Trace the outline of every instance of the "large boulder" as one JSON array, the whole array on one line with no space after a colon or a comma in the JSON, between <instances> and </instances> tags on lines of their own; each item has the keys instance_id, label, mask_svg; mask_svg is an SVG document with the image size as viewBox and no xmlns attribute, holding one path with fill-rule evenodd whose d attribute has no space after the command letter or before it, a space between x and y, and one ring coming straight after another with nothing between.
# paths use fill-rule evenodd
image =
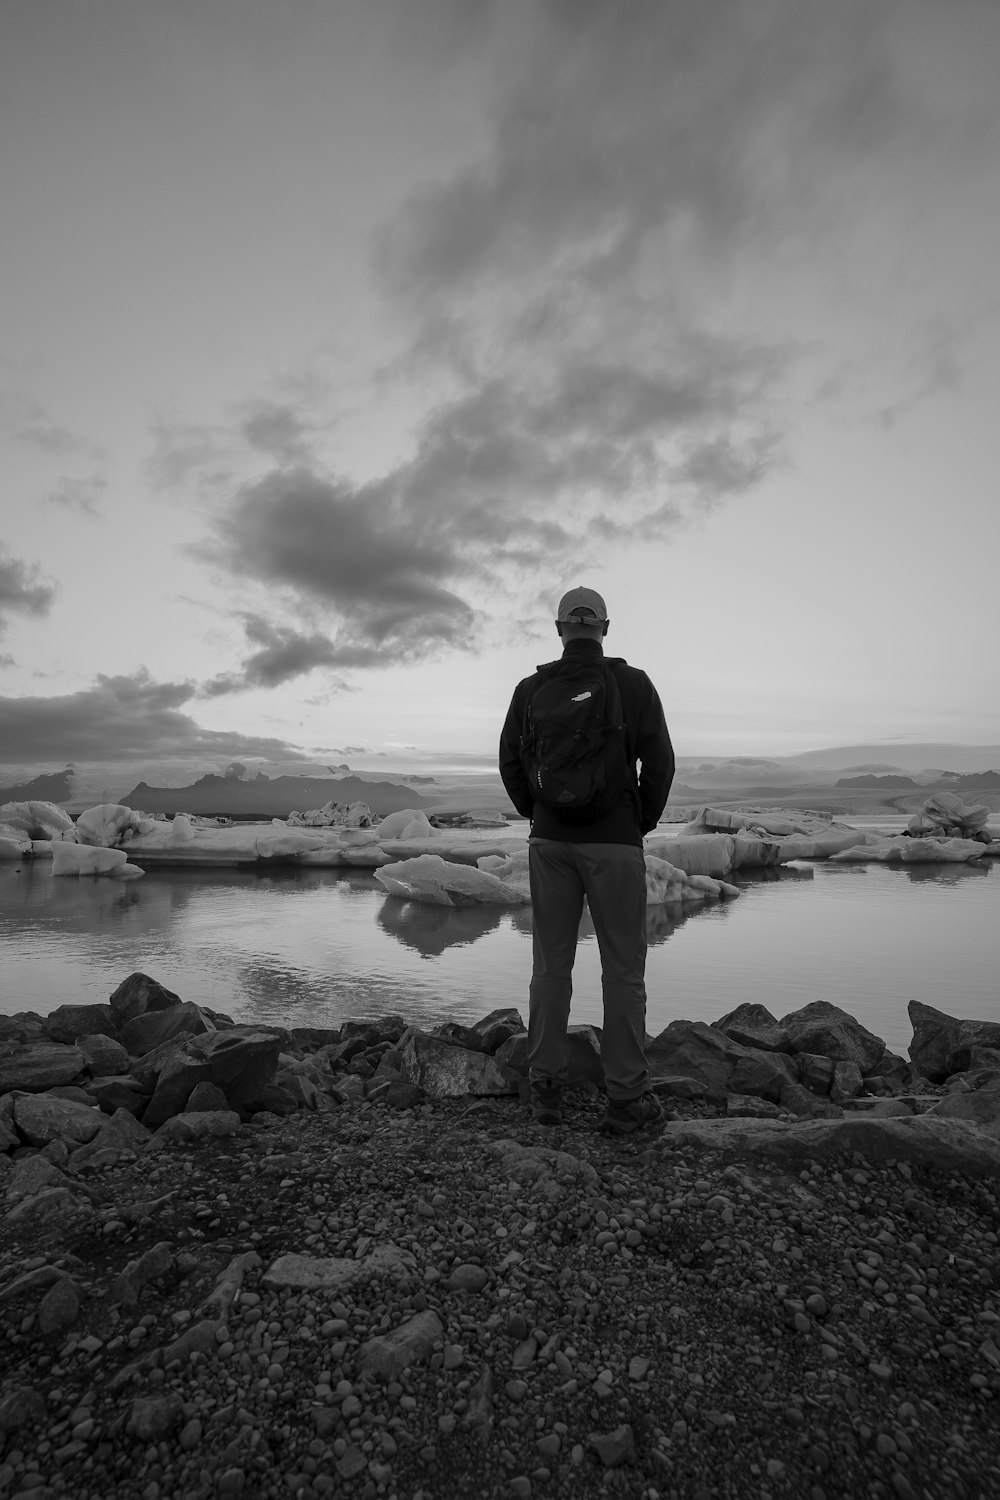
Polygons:
<instances>
[{"instance_id":1,"label":"large boulder","mask_svg":"<svg viewBox=\"0 0 1000 1500\"><path fill-rule=\"evenodd\" d=\"M782 1017L780 1024L788 1032L791 1052L821 1054L836 1061L855 1061L863 1074L874 1070L885 1051L885 1041L871 1032L847 1012L827 1001L815 1001Z\"/></svg>"},{"instance_id":2,"label":"large boulder","mask_svg":"<svg viewBox=\"0 0 1000 1500\"><path fill-rule=\"evenodd\" d=\"M105 1119L98 1107L44 1094L23 1094L15 1097L13 1112L14 1122L19 1132L30 1145L41 1147L54 1140L70 1141L79 1144L90 1141L97 1133Z\"/></svg>"},{"instance_id":3,"label":"large boulder","mask_svg":"<svg viewBox=\"0 0 1000 1500\"><path fill-rule=\"evenodd\" d=\"M790 1053L792 1049L787 1031L762 1004L743 1003L713 1023L714 1029L721 1031L732 1040L745 1046L767 1051Z\"/></svg>"},{"instance_id":4,"label":"large boulder","mask_svg":"<svg viewBox=\"0 0 1000 1500\"><path fill-rule=\"evenodd\" d=\"M45 1040L44 1018L33 1012L18 1012L9 1016L0 1014L0 1044L23 1043L29 1041Z\"/></svg>"},{"instance_id":5,"label":"large boulder","mask_svg":"<svg viewBox=\"0 0 1000 1500\"><path fill-rule=\"evenodd\" d=\"M215 1030L214 1024L194 1002L183 1002L166 1009L146 1012L124 1023L122 1035L123 1043L130 1055L141 1056L166 1042L178 1037L196 1035Z\"/></svg>"},{"instance_id":6,"label":"large boulder","mask_svg":"<svg viewBox=\"0 0 1000 1500\"><path fill-rule=\"evenodd\" d=\"M839 1119L792 1122L739 1118L669 1122L664 1126L660 1146L666 1153L676 1146L689 1146L717 1152L736 1160L765 1159L793 1167L840 1158L855 1153L872 1162L896 1161L918 1165L947 1176L955 1172L1000 1179L1000 1142L969 1122L927 1114L894 1118L873 1118L867 1113L850 1113Z\"/></svg>"},{"instance_id":7,"label":"large boulder","mask_svg":"<svg viewBox=\"0 0 1000 1500\"><path fill-rule=\"evenodd\" d=\"M273 1083L281 1050L281 1037L278 1033L251 1027L233 1027L221 1032L213 1031L186 1038L181 1045L167 1054L158 1070L152 1097L143 1115L143 1124L155 1129L169 1118L185 1111L191 1094L200 1083L211 1083L223 1092L229 1108L246 1113L264 1107L269 1086Z\"/></svg>"},{"instance_id":8,"label":"large boulder","mask_svg":"<svg viewBox=\"0 0 1000 1500\"><path fill-rule=\"evenodd\" d=\"M909 1055L915 1071L932 1082L942 1082L953 1073L967 1071L974 1048L1000 1048L1000 1023L968 1019L957 1019L918 1001L909 1001L908 1014L913 1030L913 1039L909 1048Z\"/></svg>"},{"instance_id":9,"label":"large boulder","mask_svg":"<svg viewBox=\"0 0 1000 1500\"><path fill-rule=\"evenodd\" d=\"M15 1044L7 1054L0 1057L0 1094L17 1090L27 1092L43 1092L52 1087L70 1083L82 1073L85 1067L84 1053L74 1046L51 1042L28 1042L23 1044Z\"/></svg>"},{"instance_id":10,"label":"large boulder","mask_svg":"<svg viewBox=\"0 0 1000 1500\"><path fill-rule=\"evenodd\" d=\"M260 1028L237 1026L221 1032L217 1031L196 1037L185 1044L185 1052L192 1060L208 1062L210 1081L222 1089L233 1109L244 1111L259 1107L266 1088L273 1081L281 1052L280 1034Z\"/></svg>"},{"instance_id":11,"label":"large boulder","mask_svg":"<svg viewBox=\"0 0 1000 1500\"><path fill-rule=\"evenodd\" d=\"M453 1097L465 1095L502 1095L516 1092L516 1085L506 1077L502 1066L490 1055L453 1045L428 1033L412 1027L401 1045L400 1069L402 1081L415 1085L434 1097Z\"/></svg>"},{"instance_id":12,"label":"large boulder","mask_svg":"<svg viewBox=\"0 0 1000 1500\"><path fill-rule=\"evenodd\" d=\"M116 1024L120 1029L129 1021L150 1011L164 1010L181 1004L180 997L167 989L157 981L141 972L134 972L123 981L108 999Z\"/></svg>"},{"instance_id":13,"label":"large boulder","mask_svg":"<svg viewBox=\"0 0 1000 1500\"><path fill-rule=\"evenodd\" d=\"M515 1008L509 1007L492 1011L475 1024L472 1029L480 1039L481 1050L493 1054L508 1040L524 1031L525 1026L519 1011Z\"/></svg>"},{"instance_id":14,"label":"large boulder","mask_svg":"<svg viewBox=\"0 0 1000 1500\"><path fill-rule=\"evenodd\" d=\"M159 1074L154 1091L142 1115L142 1123L147 1129L154 1130L168 1119L185 1111L190 1097L199 1083L211 1081L211 1067L205 1060L194 1061L181 1051L168 1058Z\"/></svg>"},{"instance_id":15,"label":"large boulder","mask_svg":"<svg viewBox=\"0 0 1000 1500\"><path fill-rule=\"evenodd\" d=\"M76 1044L86 1060L86 1067L92 1077L127 1073L129 1068L129 1055L121 1043L102 1033L84 1034L76 1037Z\"/></svg>"},{"instance_id":16,"label":"large boulder","mask_svg":"<svg viewBox=\"0 0 1000 1500\"><path fill-rule=\"evenodd\" d=\"M111 1006L107 1004L65 1004L52 1011L44 1020L44 1031L51 1041L72 1044L82 1035L101 1034L120 1043L121 1037Z\"/></svg>"},{"instance_id":17,"label":"large boulder","mask_svg":"<svg viewBox=\"0 0 1000 1500\"><path fill-rule=\"evenodd\" d=\"M956 1092L943 1098L925 1113L933 1116L964 1120L972 1123L1000 1142L1000 1083L966 1092Z\"/></svg>"},{"instance_id":18,"label":"large boulder","mask_svg":"<svg viewBox=\"0 0 1000 1500\"><path fill-rule=\"evenodd\" d=\"M647 1044L647 1054L651 1075L685 1076L700 1084L707 1098L723 1103L729 1094L750 1094L779 1102L783 1086L797 1082L796 1072L789 1060L776 1053L761 1051L744 1046L705 1023L680 1020L671 1023Z\"/></svg>"}]
</instances>

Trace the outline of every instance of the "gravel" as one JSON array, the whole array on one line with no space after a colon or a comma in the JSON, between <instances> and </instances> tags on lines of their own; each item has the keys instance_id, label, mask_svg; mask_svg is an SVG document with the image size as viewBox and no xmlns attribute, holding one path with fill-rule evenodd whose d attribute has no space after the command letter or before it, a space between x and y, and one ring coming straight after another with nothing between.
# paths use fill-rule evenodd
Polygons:
<instances>
[{"instance_id":1,"label":"gravel","mask_svg":"<svg viewBox=\"0 0 1000 1500\"><path fill-rule=\"evenodd\" d=\"M0 1496L31 1500L204 1500L216 1496L446 1500L465 1496L691 1497L695 1500L839 1500L845 1496L978 1500L1000 1493L1000 1265L998 1183L852 1157L789 1171L667 1145L661 1131L621 1139L600 1134L601 1098L579 1093L562 1128L536 1127L516 1100L434 1101L401 1113L361 1100L318 1114L257 1118L236 1136L132 1157L88 1174L89 1196L56 1196L48 1216L0 1221ZM335 1285L274 1285L265 1275L283 1255L329 1261Z\"/></svg>"}]
</instances>

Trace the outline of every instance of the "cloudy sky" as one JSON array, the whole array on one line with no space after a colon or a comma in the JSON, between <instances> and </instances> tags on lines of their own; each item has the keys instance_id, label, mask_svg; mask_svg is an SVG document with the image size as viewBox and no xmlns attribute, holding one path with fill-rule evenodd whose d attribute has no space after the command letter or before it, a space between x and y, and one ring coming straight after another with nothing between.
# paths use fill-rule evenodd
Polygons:
<instances>
[{"instance_id":1,"label":"cloudy sky","mask_svg":"<svg viewBox=\"0 0 1000 1500\"><path fill-rule=\"evenodd\" d=\"M1000 505L995 437L1000 386L1000 6L989 0L220 0L5 0L0 10L0 328L0 764L286 755L491 755L515 680L558 652L553 609L563 588L583 582L604 592L613 622L607 648L646 668L660 689L679 754L787 753L858 741L1000 741L997 611Z\"/></svg>"}]
</instances>

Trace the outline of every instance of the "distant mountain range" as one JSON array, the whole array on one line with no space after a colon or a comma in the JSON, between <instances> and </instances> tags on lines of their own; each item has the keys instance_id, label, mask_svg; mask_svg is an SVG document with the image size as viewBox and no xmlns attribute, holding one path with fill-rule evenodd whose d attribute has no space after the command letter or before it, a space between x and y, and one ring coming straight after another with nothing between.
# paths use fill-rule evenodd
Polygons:
<instances>
[{"instance_id":1,"label":"distant mountain range","mask_svg":"<svg viewBox=\"0 0 1000 1500\"><path fill-rule=\"evenodd\" d=\"M141 782L121 799L122 804L140 811L171 814L182 812L207 815L284 817L293 811L305 812L323 807L329 800L344 805L358 801L366 803L372 812L382 816L406 808L420 809L433 804L431 800L396 782L364 779L349 775L332 778L315 778L283 776L271 780L263 775L248 781L209 774L188 787L174 788L151 787Z\"/></svg>"},{"instance_id":2,"label":"distant mountain range","mask_svg":"<svg viewBox=\"0 0 1000 1500\"><path fill-rule=\"evenodd\" d=\"M496 771L486 760L478 773L416 775L401 765L381 774L301 761L270 764L259 770L234 762L221 773L199 774L205 767L163 762L143 767L149 779L134 784L135 766L109 762L70 766L33 775L26 768L9 767L10 784L4 786L0 769L0 801L52 801L75 813L103 802L120 803L151 812L270 817L321 807L328 801L364 801L381 817L400 808L483 807L512 812ZM933 790L952 789L973 800L994 800L1000 790L1000 747L928 743L904 745L866 744L836 747L783 757L731 756L678 757L671 804L753 801L763 805L784 798L789 804L847 810L853 797L865 811L875 799L896 796L895 806L918 806Z\"/></svg>"}]
</instances>

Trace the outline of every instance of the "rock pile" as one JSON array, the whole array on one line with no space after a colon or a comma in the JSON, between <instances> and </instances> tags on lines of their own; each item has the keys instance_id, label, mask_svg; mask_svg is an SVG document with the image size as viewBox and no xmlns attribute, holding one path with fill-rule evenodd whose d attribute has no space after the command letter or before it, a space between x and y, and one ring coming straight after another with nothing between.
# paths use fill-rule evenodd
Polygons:
<instances>
[{"instance_id":1,"label":"rock pile","mask_svg":"<svg viewBox=\"0 0 1000 1500\"><path fill-rule=\"evenodd\" d=\"M214 1500L218 1496L440 1500L549 1496L759 1500L771 1497L977 1500L1000 1492L1000 1150L995 1123L940 1114L940 1105L997 1096L997 1028L918 1008L908 1063L836 1007L808 1007L781 1018L740 1008L710 1028L679 1021L650 1042L670 1117L660 1130L627 1140L599 1135L599 1032L573 1030L568 1120L557 1132L536 1127L511 1091L523 1085L524 1034L516 1011L423 1031L394 1018L327 1029L240 1028L135 974L104 1004L0 1020L0 1127L8 1129L0 1176L0 1493L21 1500ZM787 1088L810 1094L818 1120L790 1108Z\"/></svg>"},{"instance_id":2,"label":"rock pile","mask_svg":"<svg viewBox=\"0 0 1000 1500\"><path fill-rule=\"evenodd\" d=\"M527 1096L527 1032L518 1010L496 1010L471 1027L450 1021L428 1029L408 1025L400 1015L346 1023L334 1029L239 1025L223 1014L182 999L150 976L135 972L102 1005L62 1005L45 1018L28 1012L0 1019L0 1153L46 1150L72 1172L143 1145L154 1150L171 1141L225 1136L259 1115L275 1119L301 1111L328 1111L360 1097L393 1109L409 1109L427 1099ZM646 1043L655 1090L664 1098L722 1107L727 1117L781 1122L839 1120L863 1110L873 1120L925 1116L973 1126L968 1152L981 1165L1000 1153L1000 1023L956 1019L914 1001L909 1007L914 1033L909 1059L898 1056L850 1014L826 1002L815 1002L778 1019L761 1005L741 1005L711 1025L678 1019ZM589 1024L569 1028L568 1084L594 1092L602 1087L601 1030Z\"/></svg>"}]
</instances>

